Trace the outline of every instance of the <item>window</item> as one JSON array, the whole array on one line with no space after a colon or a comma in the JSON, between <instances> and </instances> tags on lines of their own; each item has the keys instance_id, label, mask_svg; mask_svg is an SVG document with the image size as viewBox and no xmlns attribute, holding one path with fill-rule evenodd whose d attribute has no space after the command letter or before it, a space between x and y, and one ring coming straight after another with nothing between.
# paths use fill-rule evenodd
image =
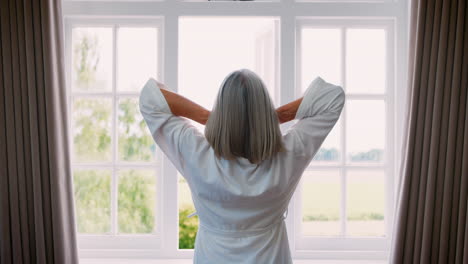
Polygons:
<instances>
[{"instance_id":1,"label":"window","mask_svg":"<svg viewBox=\"0 0 468 264\"><path fill-rule=\"evenodd\" d=\"M278 19L274 17L202 17L192 17L180 16L179 21L179 61L178 65L179 73L179 93L193 100L207 109L212 108L221 83L226 76L235 69L248 68L258 73L267 86L274 102L277 97L277 80L276 76L277 54L277 33ZM193 249L198 221L197 217L190 218L189 215L195 211L187 182L180 174L178 178L179 220L179 249ZM191 121L203 133L204 125Z\"/></svg>"},{"instance_id":2,"label":"window","mask_svg":"<svg viewBox=\"0 0 468 264\"><path fill-rule=\"evenodd\" d=\"M301 212L302 218L296 218L296 246L301 249L330 249L343 250L351 248L362 250L370 249L383 250L389 242L390 228L389 221L392 217L393 199L391 193L394 188L389 164L393 155L388 147L389 128L393 127L390 113L394 111L391 94L393 90L391 80L393 65L393 51L392 47L393 25L391 20L308 19L302 19L297 28L298 80L301 94L314 77L319 76L333 83L343 86L347 95L347 101L337 124L330 133L304 174L299 187L296 208Z\"/></svg>"},{"instance_id":3,"label":"window","mask_svg":"<svg viewBox=\"0 0 468 264\"><path fill-rule=\"evenodd\" d=\"M98 20L92 21L81 19L70 21L67 25L67 63L70 91L70 115L72 163L77 226L80 237L80 248L87 249L103 248L118 237L123 246L131 246L129 235L142 241L153 241L161 231L159 187L161 175L160 156L138 109L138 99L139 91L149 76L158 76L159 62L159 22L155 20L137 24L132 20Z\"/></svg>"},{"instance_id":4,"label":"window","mask_svg":"<svg viewBox=\"0 0 468 264\"><path fill-rule=\"evenodd\" d=\"M265 0L257 1L153 0L143 2L117 1L64 1L66 57L72 166L80 257L139 258L191 258L198 222L197 216L189 217L194 211L189 188L172 164L155 145L138 110L138 93L149 77L155 77L185 96L211 110L222 79L234 69L249 68L258 73L266 83L276 107L300 97L315 76L343 86L347 99L342 115L305 172L290 204L286 221L291 250L294 258L384 259L388 253L400 154L401 134L406 80L407 1L324 1ZM294 123L290 122L281 126L283 131ZM204 126L192 122L202 131Z\"/></svg>"}]
</instances>

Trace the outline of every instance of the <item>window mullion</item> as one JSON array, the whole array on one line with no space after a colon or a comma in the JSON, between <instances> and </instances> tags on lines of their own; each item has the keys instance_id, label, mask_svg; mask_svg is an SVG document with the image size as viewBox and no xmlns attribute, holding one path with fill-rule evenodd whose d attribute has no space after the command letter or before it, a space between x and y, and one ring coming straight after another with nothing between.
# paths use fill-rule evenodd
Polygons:
<instances>
[{"instance_id":1,"label":"window mullion","mask_svg":"<svg viewBox=\"0 0 468 264\"><path fill-rule=\"evenodd\" d=\"M117 232L117 209L118 207L117 200L118 192L117 194L118 181L116 164L117 158L117 108L116 83L117 78L116 77L117 53L117 44L116 46L117 38L117 32L115 24L112 28L113 28L113 36L112 40L113 50L112 58L113 56L112 73L112 129L112 170L111 203L111 233L115 235Z\"/></svg>"},{"instance_id":2,"label":"window mullion","mask_svg":"<svg viewBox=\"0 0 468 264\"><path fill-rule=\"evenodd\" d=\"M295 70L296 66L295 54L296 46L296 25L295 16L290 13L283 13L280 18L280 46L279 54L280 56L279 62L280 80L280 96L279 100L281 106L294 100L297 95L296 76ZM298 198L297 192L296 192L290 202L288 209L288 215L294 217L288 217L286 220L286 225L289 230L291 230L288 234L290 248L294 249L295 247L294 226L295 218L300 218L300 210L295 211L295 202ZM287 127L293 124L287 124Z\"/></svg>"},{"instance_id":3,"label":"window mullion","mask_svg":"<svg viewBox=\"0 0 468 264\"><path fill-rule=\"evenodd\" d=\"M384 174L385 180L385 205L386 205L384 217L385 231L386 236L391 239L392 234L393 218L395 212L393 211L395 199L394 189L396 191L394 179L397 178L399 171L395 170L399 168L395 161L396 160L395 150L398 140L395 135L397 124L395 121L395 115L397 114L395 110L395 93L397 90L395 83L395 79L391 77L396 75L394 65L396 58L393 61L396 42L392 41L397 37L394 34L394 27L389 25L386 29L386 67L387 65L386 74L387 76L385 94L385 101L386 129L385 145L386 156L384 160L385 164L385 170ZM392 128L391 130L387 128Z\"/></svg>"},{"instance_id":4,"label":"window mullion","mask_svg":"<svg viewBox=\"0 0 468 264\"><path fill-rule=\"evenodd\" d=\"M345 169L346 159L346 107L343 107L343 113L341 119L341 127L340 125L341 133L340 132L341 140L341 162L340 160L341 166L340 172L341 178L341 214L341 235L346 237L347 221L347 205L346 198L347 194L347 190L346 167ZM341 31L341 54L342 58L341 69L341 83L342 87L346 90L346 28L342 26Z\"/></svg>"},{"instance_id":5,"label":"window mullion","mask_svg":"<svg viewBox=\"0 0 468 264\"><path fill-rule=\"evenodd\" d=\"M162 248L165 253L172 257L176 257L178 249L178 184L177 171L168 158L164 155L163 164L162 185L160 190L162 193L163 200L162 209L162 218L164 229L162 229L162 240L163 238ZM179 18L177 14L169 14L164 18L163 33L163 54L162 58L164 67L162 67L162 74L164 83L165 83L175 91L178 91L178 36Z\"/></svg>"}]
</instances>

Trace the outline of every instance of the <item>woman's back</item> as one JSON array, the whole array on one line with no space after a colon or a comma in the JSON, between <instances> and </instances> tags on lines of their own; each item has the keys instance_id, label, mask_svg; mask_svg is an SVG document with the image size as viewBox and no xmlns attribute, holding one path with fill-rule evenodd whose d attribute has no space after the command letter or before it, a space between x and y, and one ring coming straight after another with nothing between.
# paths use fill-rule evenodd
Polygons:
<instances>
[{"instance_id":1,"label":"woman's back","mask_svg":"<svg viewBox=\"0 0 468 264\"><path fill-rule=\"evenodd\" d=\"M194 263L289 263L289 250L283 217L293 190L294 181L289 172L287 176L282 173L291 170L280 156L257 165L251 164L247 159L241 158L235 161L219 160L208 149L201 152L205 154L194 155L194 163L187 168L187 175L191 179L189 183L192 193L193 201L199 217L199 228L195 245L195 256ZM197 167L197 163L205 165Z\"/></svg>"},{"instance_id":2,"label":"woman's back","mask_svg":"<svg viewBox=\"0 0 468 264\"><path fill-rule=\"evenodd\" d=\"M318 76L308 88L296 114L297 123L287 130L281 138L286 151L279 152L272 158L253 165L248 159L240 157L233 160L221 159L216 156L213 149L203 135L186 119L173 115L155 80L150 79L141 91L140 100L140 109L146 121L155 141L188 182L199 219L199 228L196 239L194 263L291 263L291 259L284 220L288 204L303 172L338 119L344 104L344 93L342 87L327 83Z\"/></svg>"}]
</instances>

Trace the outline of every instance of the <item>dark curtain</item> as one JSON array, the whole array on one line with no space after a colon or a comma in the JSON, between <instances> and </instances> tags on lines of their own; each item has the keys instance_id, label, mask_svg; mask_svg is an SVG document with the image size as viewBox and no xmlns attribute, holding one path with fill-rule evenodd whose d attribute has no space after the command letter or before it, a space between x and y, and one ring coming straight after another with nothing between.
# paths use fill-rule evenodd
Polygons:
<instances>
[{"instance_id":1,"label":"dark curtain","mask_svg":"<svg viewBox=\"0 0 468 264\"><path fill-rule=\"evenodd\" d=\"M0 152L0 264L43 263L78 263L75 226L68 138L66 95L63 50L63 34L61 4L60 0L0 0L0 9Z\"/></svg>"},{"instance_id":2,"label":"dark curtain","mask_svg":"<svg viewBox=\"0 0 468 264\"><path fill-rule=\"evenodd\" d=\"M408 83L410 103L407 120L400 184L398 196L396 217L390 257L390 263L442 263L446 264L461 263L468 263L468 211L467 207L468 195L468 109L467 100L468 78L468 17L467 12L468 4L466 0L412 0L410 10L409 75Z\"/></svg>"}]
</instances>

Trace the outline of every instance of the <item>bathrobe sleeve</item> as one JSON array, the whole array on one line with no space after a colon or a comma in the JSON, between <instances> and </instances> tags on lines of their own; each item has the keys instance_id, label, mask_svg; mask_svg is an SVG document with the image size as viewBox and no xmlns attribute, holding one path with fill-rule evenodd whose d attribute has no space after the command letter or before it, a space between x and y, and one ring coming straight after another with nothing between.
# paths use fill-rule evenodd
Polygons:
<instances>
[{"instance_id":1,"label":"bathrobe sleeve","mask_svg":"<svg viewBox=\"0 0 468 264\"><path fill-rule=\"evenodd\" d=\"M303 94L303 98L294 118L299 120L290 128L290 132L295 134L295 141L294 146L295 152L310 161L318 150L323 142L338 120L345 102L345 93L342 87L327 82L320 77L316 77Z\"/></svg>"},{"instance_id":2,"label":"bathrobe sleeve","mask_svg":"<svg viewBox=\"0 0 468 264\"><path fill-rule=\"evenodd\" d=\"M191 153L193 145L196 143L195 137L198 132L195 126L191 124L189 120L183 117L177 116L172 113L166 100L159 87L161 87L167 90L174 91L151 77L141 90L139 98L139 109L155 142L183 176L187 177L184 171L184 161ZM193 136L194 140L190 140Z\"/></svg>"}]
</instances>

